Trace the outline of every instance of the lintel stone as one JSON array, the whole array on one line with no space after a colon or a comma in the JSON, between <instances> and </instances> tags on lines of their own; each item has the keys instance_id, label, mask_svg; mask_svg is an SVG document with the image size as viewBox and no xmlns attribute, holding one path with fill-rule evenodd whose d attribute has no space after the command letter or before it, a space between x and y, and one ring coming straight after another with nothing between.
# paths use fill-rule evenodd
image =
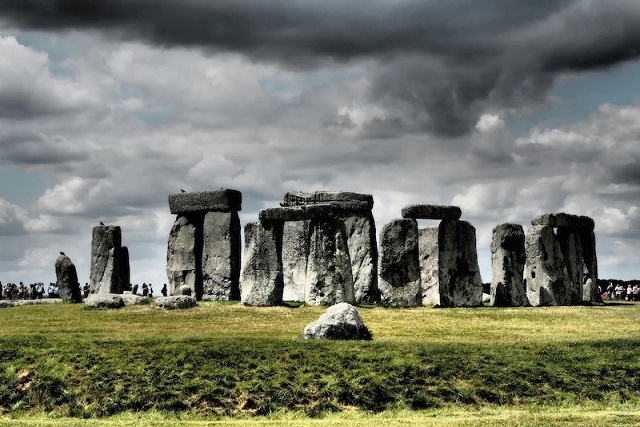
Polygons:
<instances>
[{"instance_id":1,"label":"lintel stone","mask_svg":"<svg viewBox=\"0 0 640 427\"><path fill-rule=\"evenodd\" d=\"M373 196L369 194L365 194L352 192L334 191L299 192L299 191L285 193L283 206L296 206L305 205L324 204L328 203L337 206L341 209L348 210L367 211L373 209Z\"/></svg>"},{"instance_id":2,"label":"lintel stone","mask_svg":"<svg viewBox=\"0 0 640 427\"><path fill-rule=\"evenodd\" d=\"M549 213L545 214L541 214L534 217L531 222L532 225L547 225L553 227L562 227L581 228L589 231L593 230L595 225L593 219L587 216L581 216L564 213Z\"/></svg>"},{"instance_id":3,"label":"lintel stone","mask_svg":"<svg viewBox=\"0 0 640 427\"><path fill-rule=\"evenodd\" d=\"M172 214L182 214L191 212L206 211L241 211L242 195L240 191L229 189L222 189L220 190L183 193L173 194L169 195L169 206Z\"/></svg>"},{"instance_id":4,"label":"lintel stone","mask_svg":"<svg viewBox=\"0 0 640 427\"><path fill-rule=\"evenodd\" d=\"M339 210L336 207L330 204L317 204L313 205L293 206L268 208L264 209L259 212L259 217L260 221L298 221L316 219L327 219L334 218Z\"/></svg>"},{"instance_id":5,"label":"lintel stone","mask_svg":"<svg viewBox=\"0 0 640 427\"><path fill-rule=\"evenodd\" d=\"M403 218L422 219L428 219L441 220L445 219L456 220L460 218L462 213L460 208L456 206L432 205L424 204L408 205L402 209L401 214Z\"/></svg>"}]
</instances>

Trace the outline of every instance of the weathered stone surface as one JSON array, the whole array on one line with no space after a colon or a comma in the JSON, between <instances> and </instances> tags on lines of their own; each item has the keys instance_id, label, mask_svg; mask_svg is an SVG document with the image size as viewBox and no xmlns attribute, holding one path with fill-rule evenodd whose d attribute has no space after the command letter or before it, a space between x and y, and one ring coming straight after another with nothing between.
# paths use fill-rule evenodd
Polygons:
<instances>
[{"instance_id":1,"label":"weathered stone surface","mask_svg":"<svg viewBox=\"0 0 640 427\"><path fill-rule=\"evenodd\" d=\"M424 219L433 219L437 220L448 219L456 220L460 218L462 213L460 208L456 206L428 205L421 204L410 205L403 208L401 212L403 218Z\"/></svg>"},{"instance_id":2,"label":"weathered stone surface","mask_svg":"<svg viewBox=\"0 0 640 427\"><path fill-rule=\"evenodd\" d=\"M358 311L351 305L347 303L339 303L328 308L326 312L320 316L317 320L307 325L304 330L303 335L303 339L322 339L345 340L367 340L371 339L371 335L362 318Z\"/></svg>"},{"instance_id":3,"label":"weathered stone surface","mask_svg":"<svg viewBox=\"0 0 640 427\"><path fill-rule=\"evenodd\" d=\"M155 300L155 305L160 308L163 308L168 310L179 309L187 309L192 308L197 306L196 299L192 296L179 295L175 296L160 297Z\"/></svg>"},{"instance_id":4,"label":"weathered stone surface","mask_svg":"<svg viewBox=\"0 0 640 427\"><path fill-rule=\"evenodd\" d=\"M343 218L347 240L347 245L351 262L352 278L353 276L354 299L356 304L371 303L376 303L379 299L379 295L377 277L377 263L378 259L375 222L372 214L370 212L363 215L351 215Z\"/></svg>"},{"instance_id":5,"label":"weathered stone surface","mask_svg":"<svg viewBox=\"0 0 640 427\"><path fill-rule=\"evenodd\" d=\"M581 240L580 228L558 227L556 237L559 244L570 281L567 285L567 297L569 305L578 305L582 303L583 299L583 279L584 271L583 250Z\"/></svg>"},{"instance_id":6,"label":"weathered stone surface","mask_svg":"<svg viewBox=\"0 0 640 427\"><path fill-rule=\"evenodd\" d=\"M565 265L563 255L552 226L546 225L534 225L526 232L525 245L527 264L527 297L531 306L539 306L570 305L570 296L571 279Z\"/></svg>"},{"instance_id":7,"label":"weathered stone surface","mask_svg":"<svg viewBox=\"0 0 640 427\"><path fill-rule=\"evenodd\" d=\"M305 302L310 305L322 305L329 306L341 302L354 303L353 281L350 258L346 241L346 234L342 220L315 220L310 223L309 253L308 257L305 290Z\"/></svg>"},{"instance_id":8,"label":"weathered stone surface","mask_svg":"<svg viewBox=\"0 0 640 427\"><path fill-rule=\"evenodd\" d=\"M200 295L196 289L196 299L220 301L236 300L240 299L239 283L241 250L240 223L237 211L229 212L207 212L204 217L202 232L203 239L202 248L202 291Z\"/></svg>"},{"instance_id":9,"label":"weathered stone surface","mask_svg":"<svg viewBox=\"0 0 640 427\"><path fill-rule=\"evenodd\" d=\"M125 304L121 294L99 293L101 294L93 294L88 296L85 300L85 309L117 309L125 306Z\"/></svg>"},{"instance_id":10,"label":"weathered stone surface","mask_svg":"<svg viewBox=\"0 0 640 427\"><path fill-rule=\"evenodd\" d=\"M78 280L76 267L75 266L67 255L61 255L55 260L56 283L59 289L60 298L65 302L79 303L81 300L80 286Z\"/></svg>"},{"instance_id":11,"label":"weathered stone surface","mask_svg":"<svg viewBox=\"0 0 640 427\"><path fill-rule=\"evenodd\" d=\"M130 290L131 285L130 280L130 271L129 254L128 247L124 246L114 251L118 259L117 261L118 269L119 289L122 291L126 290Z\"/></svg>"},{"instance_id":12,"label":"weathered stone surface","mask_svg":"<svg viewBox=\"0 0 640 427\"><path fill-rule=\"evenodd\" d=\"M121 247L121 230L119 226L107 225L100 225L93 228L92 235L90 282L90 291L92 294L105 293L122 293L121 281L118 256L120 255L118 251Z\"/></svg>"},{"instance_id":13,"label":"weathered stone surface","mask_svg":"<svg viewBox=\"0 0 640 427\"><path fill-rule=\"evenodd\" d=\"M169 195L169 206L172 214L183 214L191 212L218 211L224 212L237 211L241 211L242 196L240 191L228 189L221 190L183 193L173 194Z\"/></svg>"},{"instance_id":14,"label":"weathered stone surface","mask_svg":"<svg viewBox=\"0 0 640 427\"><path fill-rule=\"evenodd\" d=\"M595 234L593 231L583 230L581 233L581 240L583 252L583 259L584 263L583 268L583 302L590 302L601 301L598 291L597 281L598 279L598 269L596 251L596 245Z\"/></svg>"},{"instance_id":15,"label":"weathered stone surface","mask_svg":"<svg viewBox=\"0 0 640 427\"><path fill-rule=\"evenodd\" d=\"M283 206L293 206L329 203L344 210L363 211L370 211L373 207L373 196L369 194L364 194L351 192L333 191L297 192L289 192L285 194Z\"/></svg>"},{"instance_id":16,"label":"weathered stone surface","mask_svg":"<svg viewBox=\"0 0 640 427\"><path fill-rule=\"evenodd\" d=\"M562 213L548 213L544 214L541 214L534 217L531 222L532 225L546 225L554 227L560 227L583 228L589 231L593 231L595 224L593 219L587 216L581 216Z\"/></svg>"},{"instance_id":17,"label":"weathered stone surface","mask_svg":"<svg viewBox=\"0 0 640 427\"><path fill-rule=\"evenodd\" d=\"M245 255L243 261L241 280L241 300L245 305L258 306L270 306L277 305L282 302L283 293L282 250L283 222L251 222L246 224L244 229L245 241Z\"/></svg>"},{"instance_id":18,"label":"weathered stone surface","mask_svg":"<svg viewBox=\"0 0 640 427\"><path fill-rule=\"evenodd\" d=\"M58 298L44 298L46 299L26 300L0 300L0 309L5 308L23 306L37 305L50 304L63 303L62 299Z\"/></svg>"},{"instance_id":19,"label":"weathered stone surface","mask_svg":"<svg viewBox=\"0 0 640 427\"><path fill-rule=\"evenodd\" d=\"M120 295L123 300L125 305L145 305L149 304L150 300L150 298L145 296L130 294L131 293L124 293Z\"/></svg>"},{"instance_id":20,"label":"weathered stone surface","mask_svg":"<svg viewBox=\"0 0 640 427\"><path fill-rule=\"evenodd\" d=\"M262 209L259 213L259 217L260 221L297 221L317 219L327 219L336 217L338 210L337 208L329 204L319 204L315 205L300 206L286 207L278 207Z\"/></svg>"},{"instance_id":21,"label":"weathered stone surface","mask_svg":"<svg viewBox=\"0 0 640 427\"><path fill-rule=\"evenodd\" d=\"M178 215L171 230L168 241L167 258L167 268L168 286L169 294L174 295L182 294L181 287L188 286L191 290L191 295L202 294L202 277L201 273L202 251L202 226L204 218L204 214L198 213L186 215Z\"/></svg>"},{"instance_id":22,"label":"weathered stone surface","mask_svg":"<svg viewBox=\"0 0 640 427\"><path fill-rule=\"evenodd\" d=\"M283 228L282 255L282 264L284 288L282 297L284 301L291 301L304 302L307 262L309 251L309 221L295 221L293 222L285 222Z\"/></svg>"},{"instance_id":23,"label":"weathered stone surface","mask_svg":"<svg viewBox=\"0 0 640 427\"><path fill-rule=\"evenodd\" d=\"M418 243L418 227L415 219L396 219L385 225L380 232L379 253L379 281L380 301L382 305L397 307L405 307L418 306L422 304Z\"/></svg>"},{"instance_id":24,"label":"weathered stone surface","mask_svg":"<svg viewBox=\"0 0 640 427\"><path fill-rule=\"evenodd\" d=\"M440 295L440 305L444 307L473 307L482 305L482 280L477 259L475 228L469 222L454 220L443 220L439 226L439 273Z\"/></svg>"},{"instance_id":25,"label":"weathered stone surface","mask_svg":"<svg viewBox=\"0 0 640 427\"><path fill-rule=\"evenodd\" d=\"M525 250L525 235L522 225L506 223L494 226L491 246L492 264L491 305L499 307L512 307L529 305L526 296L526 287L524 283L524 271L526 259Z\"/></svg>"},{"instance_id":26,"label":"weathered stone surface","mask_svg":"<svg viewBox=\"0 0 640 427\"><path fill-rule=\"evenodd\" d=\"M422 293L422 305L440 305L439 272L439 258L438 235L438 227L431 228L424 228L419 230L419 239L418 243L419 249L419 254L420 274Z\"/></svg>"}]
</instances>

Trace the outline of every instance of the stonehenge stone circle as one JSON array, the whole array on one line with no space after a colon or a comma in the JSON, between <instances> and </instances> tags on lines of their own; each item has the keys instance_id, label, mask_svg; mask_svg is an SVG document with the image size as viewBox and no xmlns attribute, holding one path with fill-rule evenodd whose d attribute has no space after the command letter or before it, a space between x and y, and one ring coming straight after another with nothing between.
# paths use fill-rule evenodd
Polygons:
<instances>
[{"instance_id":1,"label":"stonehenge stone circle","mask_svg":"<svg viewBox=\"0 0 640 427\"><path fill-rule=\"evenodd\" d=\"M129 287L129 262L128 249L121 247L121 230L119 226L109 225L100 225L93 228L92 235L90 279L90 292L93 294L119 294Z\"/></svg>"},{"instance_id":2,"label":"stonehenge stone circle","mask_svg":"<svg viewBox=\"0 0 640 427\"><path fill-rule=\"evenodd\" d=\"M307 325L303 332L303 339L320 339L343 340L367 340L371 339L371 334L364 322L359 312L350 304L342 302L331 306L315 321Z\"/></svg>"},{"instance_id":3,"label":"stonehenge stone circle","mask_svg":"<svg viewBox=\"0 0 640 427\"><path fill-rule=\"evenodd\" d=\"M402 218L425 219L436 219L434 220L451 219L456 220L460 218L462 213L460 208L456 206L428 205L423 204L416 205L410 205L403 208L401 212Z\"/></svg>"},{"instance_id":4,"label":"stonehenge stone circle","mask_svg":"<svg viewBox=\"0 0 640 427\"><path fill-rule=\"evenodd\" d=\"M456 220L444 220L440 223L438 240L439 252L439 269L440 307L473 307L482 305L482 280L478 264L475 229L469 222Z\"/></svg>"},{"instance_id":5,"label":"stonehenge stone circle","mask_svg":"<svg viewBox=\"0 0 640 427\"><path fill-rule=\"evenodd\" d=\"M525 249L525 235L522 225L506 223L495 226L492 233L491 254L492 269L491 296L490 305L498 307L508 307L527 306L526 289L524 281L524 272L526 260Z\"/></svg>"},{"instance_id":6,"label":"stonehenge stone circle","mask_svg":"<svg viewBox=\"0 0 640 427\"><path fill-rule=\"evenodd\" d=\"M62 254L55 260L56 283L59 289L59 294L63 302L80 303L81 299L80 285L78 280L77 271L75 266L67 255Z\"/></svg>"},{"instance_id":7,"label":"stonehenge stone circle","mask_svg":"<svg viewBox=\"0 0 640 427\"><path fill-rule=\"evenodd\" d=\"M236 300L240 298L239 284L241 248L240 235L240 222L238 213L241 209L242 196L239 191L228 189L221 190L173 194L169 196L169 205L171 213L177 215L169 237L167 252L167 273L171 295L181 295L183 286L188 286L198 300Z\"/></svg>"},{"instance_id":8,"label":"stonehenge stone circle","mask_svg":"<svg viewBox=\"0 0 640 427\"><path fill-rule=\"evenodd\" d=\"M421 288L418 243L418 227L415 219L396 219L385 225L380 232L379 255L379 281L380 301L382 305L393 307L410 307L422 305L422 292Z\"/></svg>"},{"instance_id":9,"label":"stonehenge stone circle","mask_svg":"<svg viewBox=\"0 0 640 427\"><path fill-rule=\"evenodd\" d=\"M241 290L241 300L245 305L258 306L271 306L280 304L282 300L284 283L283 278L282 251L282 236L283 222L263 222L248 222L244 227L245 245L245 252L242 269L240 286Z\"/></svg>"}]
</instances>

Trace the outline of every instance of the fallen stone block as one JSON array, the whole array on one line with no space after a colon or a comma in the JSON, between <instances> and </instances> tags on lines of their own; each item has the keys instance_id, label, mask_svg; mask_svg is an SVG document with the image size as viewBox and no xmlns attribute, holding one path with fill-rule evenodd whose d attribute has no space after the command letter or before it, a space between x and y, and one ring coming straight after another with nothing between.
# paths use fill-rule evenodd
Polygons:
<instances>
[{"instance_id":1,"label":"fallen stone block","mask_svg":"<svg viewBox=\"0 0 640 427\"><path fill-rule=\"evenodd\" d=\"M198 306L195 298L191 296L181 295L174 296L160 297L155 299L155 303L156 307L161 308L168 310L181 309L187 309L192 308Z\"/></svg>"},{"instance_id":2,"label":"fallen stone block","mask_svg":"<svg viewBox=\"0 0 640 427\"><path fill-rule=\"evenodd\" d=\"M85 300L85 309L116 309L124 307L125 305L124 301L121 294L113 294L103 293L101 294L93 294L88 296Z\"/></svg>"},{"instance_id":3,"label":"fallen stone block","mask_svg":"<svg viewBox=\"0 0 640 427\"><path fill-rule=\"evenodd\" d=\"M379 267L379 279L380 303L385 306L398 307L410 307L422 305L422 296L420 280L420 273L418 243L418 227L415 219L397 219L391 221L383 227L380 233L378 269Z\"/></svg>"},{"instance_id":4,"label":"fallen stone block","mask_svg":"<svg viewBox=\"0 0 640 427\"><path fill-rule=\"evenodd\" d=\"M228 189L220 189L222 190L196 192L180 193L169 195L169 205L171 214L183 214L193 212L199 212L222 211L220 212L241 211L242 195L240 191Z\"/></svg>"},{"instance_id":5,"label":"fallen stone block","mask_svg":"<svg viewBox=\"0 0 640 427\"><path fill-rule=\"evenodd\" d=\"M419 204L415 205L410 205L403 208L401 214L403 218L422 219L428 219L441 220L445 219L456 220L460 218L462 213L460 208L456 206L428 205L423 204Z\"/></svg>"},{"instance_id":6,"label":"fallen stone block","mask_svg":"<svg viewBox=\"0 0 640 427\"><path fill-rule=\"evenodd\" d=\"M343 340L370 340L372 337L361 316L357 310L351 305L347 303L339 303L328 308L326 312L320 316L317 320L307 325L304 330L303 335L303 339L320 339Z\"/></svg>"},{"instance_id":7,"label":"fallen stone block","mask_svg":"<svg viewBox=\"0 0 640 427\"><path fill-rule=\"evenodd\" d=\"M526 261L525 248L525 235L522 225L505 223L494 227L491 246L492 264L491 305L499 307L515 307L528 305L524 280L524 270Z\"/></svg>"},{"instance_id":8,"label":"fallen stone block","mask_svg":"<svg viewBox=\"0 0 640 427\"><path fill-rule=\"evenodd\" d=\"M124 293L119 296L123 299L125 306L130 305L145 305L149 304L150 300L150 298L145 296L130 294L131 293Z\"/></svg>"}]
</instances>

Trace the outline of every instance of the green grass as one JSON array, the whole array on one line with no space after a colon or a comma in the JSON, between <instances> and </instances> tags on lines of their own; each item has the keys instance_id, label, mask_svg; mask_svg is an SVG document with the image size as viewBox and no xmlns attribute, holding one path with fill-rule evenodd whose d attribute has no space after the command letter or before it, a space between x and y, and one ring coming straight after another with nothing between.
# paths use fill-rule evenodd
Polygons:
<instances>
[{"instance_id":1,"label":"green grass","mask_svg":"<svg viewBox=\"0 0 640 427\"><path fill-rule=\"evenodd\" d=\"M305 341L299 338L304 326L325 311L315 307L248 308L239 304L203 303L193 310L163 311L150 307L128 307L115 311L87 311L77 305L46 305L0 309L0 425L69 425L91 417L94 426L103 421L116 425L197 425L234 423L302 425L365 425L380 421L387 425L475 425L484 419L483 425L635 425L640 408L640 305L499 309L400 309L360 308L374 339L367 342Z\"/></svg>"}]
</instances>

